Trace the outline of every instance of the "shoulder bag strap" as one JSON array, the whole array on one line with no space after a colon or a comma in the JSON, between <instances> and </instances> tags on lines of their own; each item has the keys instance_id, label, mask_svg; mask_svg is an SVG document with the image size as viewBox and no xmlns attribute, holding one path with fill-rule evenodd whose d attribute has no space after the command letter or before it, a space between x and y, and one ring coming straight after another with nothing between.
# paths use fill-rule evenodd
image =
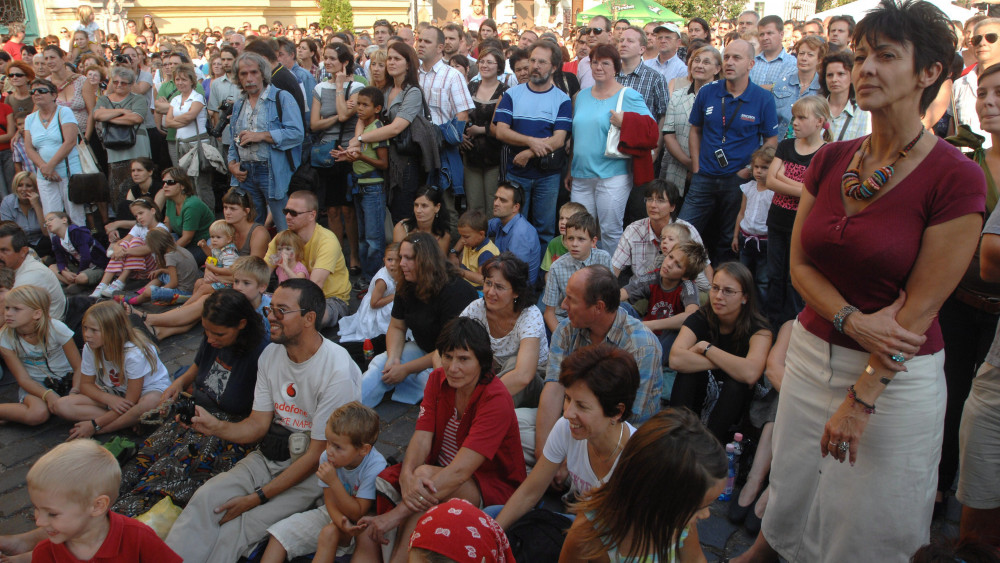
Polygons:
<instances>
[{"instance_id":1,"label":"shoulder bag strap","mask_svg":"<svg viewBox=\"0 0 1000 563\"><path fill-rule=\"evenodd\" d=\"M275 86L276 94L276 104L277 114L279 122L283 122L283 110L280 97L282 90L276 87ZM289 166L293 173L295 172L295 168L294 161L293 157L291 153L291 149L287 149L284 151L289 164Z\"/></svg>"},{"instance_id":2,"label":"shoulder bag strap","mask_svg":"<svg viewBox=\"0 0 1000 563\"><path fill-rule=\"evenodd\" d=\"M61 108L57 103L55 112L57 119L57 127L59 131L62 143L65 143L65 138L63 133L61 129L61 120L59 114ZM70 169L68 163L68 154L66 159L64 159L64 164L66 168L67 176L67 182L71 174Z\"/></svg>"},{"instance_id":3,"label":"shoulder bag strap","mask_svg":"<svg viewBox=\"0 0 1000 563\"><path fill-rule=\"evenodd\" d=\"M346 121L341 123L340 131L338 135L337 146L339 148L343 145L344 133L346 129ZM353 81L349 81L346 86L345 95L345 104L349 100L351 93L351 84L353 84ZM353 138L353 132L352 135Z\"/></svg>"}]
</instances>

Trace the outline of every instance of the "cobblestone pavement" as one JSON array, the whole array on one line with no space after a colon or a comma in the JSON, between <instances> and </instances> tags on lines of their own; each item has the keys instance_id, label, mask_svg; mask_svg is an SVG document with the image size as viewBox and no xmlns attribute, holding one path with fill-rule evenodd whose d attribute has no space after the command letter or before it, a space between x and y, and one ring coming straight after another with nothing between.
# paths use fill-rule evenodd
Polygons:
<instances>
[{"instance_id":1,"label":"cobblestone pavement","mask_svg":"<svg viewBox=\"0 0 1000 563\"><path fill-rule=\"evenodd\" d=\"M33 528L32 509L25 485L25 476L32 463L46 451L66 438L71 424L53 417L45 424L35 427L28 427L11 424L0 426L0 535L22 532ZM716 501L711 510L712 516L699 524L700 540L709 561L722 561L743 552L752 544L753 540L743 529L732 525L725 517L727 504ZM376 409L382 420L382 431L376 448L387 457L392 456L401 461L407 444L415 426L417 407L385 401ZM192 361L202 336L202 329L198 327L189 333L168 339L160 347L160 356L170 373ZM958 505L952 498L946 518L934 522L933 531L951 536L957 536ZM0 383L0 402L16 401L17 387L11 378Z\"/></svg>"}]
</instances>

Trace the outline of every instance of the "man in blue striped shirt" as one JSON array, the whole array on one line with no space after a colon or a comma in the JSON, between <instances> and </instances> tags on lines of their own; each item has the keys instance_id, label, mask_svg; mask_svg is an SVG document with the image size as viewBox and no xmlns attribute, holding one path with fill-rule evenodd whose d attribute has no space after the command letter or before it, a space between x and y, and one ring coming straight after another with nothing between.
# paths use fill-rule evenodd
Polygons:
<instances>
[{"instance_id":1,"label":"man in blue striped shirt","mask_svg":"<svg viewBox=\"0 0 1000 563\"><path fill-rule=\"evenodd\" d=\"M761 52L755 55L755 63L750 72L750 80L755 84L769 90L786 75L797 69L796 58L785 51L782 42L784 27L782 19L775 15L768 15L761 19L758 25L758 35Z\"/></svg>"}]
</instances>

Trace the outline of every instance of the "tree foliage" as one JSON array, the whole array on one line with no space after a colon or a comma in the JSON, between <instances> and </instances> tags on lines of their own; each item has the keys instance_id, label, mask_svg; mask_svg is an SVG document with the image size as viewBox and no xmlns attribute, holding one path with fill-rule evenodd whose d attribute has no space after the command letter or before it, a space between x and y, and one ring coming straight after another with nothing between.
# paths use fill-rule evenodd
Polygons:
<instances>
[{"instance_id":1,"label":"tree foliage","mask_svg":"<svg viewBox=\"0 0 1000 563\"><path fill-rule=\"evenodd\" d=\"M736 18L746 4L746 0L656 0L661 4L678 14L686 18L699 17L709 20L714 17L721 18Z\"/></svg>"},{"instance_id":2,"label":"tree foliage","mask_svg":"<svg viewBox=\"0 0 1000 563\"><path fill-rule=\"evenodd\" d=\"M352 32L354 28L353 15L353 9L349 0L319 0L320 8L320 26L330 26L338 31L347 30Z\"/></svg>"}]
</instances>

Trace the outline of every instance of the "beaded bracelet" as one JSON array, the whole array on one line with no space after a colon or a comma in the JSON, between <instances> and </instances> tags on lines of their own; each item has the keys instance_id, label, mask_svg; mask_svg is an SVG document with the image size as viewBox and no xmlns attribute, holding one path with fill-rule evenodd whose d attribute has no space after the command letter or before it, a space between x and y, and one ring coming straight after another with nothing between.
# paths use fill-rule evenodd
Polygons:
<instances>
[{"instance_id":1,"label":"beaded bracelet","mask_svg":"<svg viewBox=\"0 0 1000 563\"><path fill-rule=\"evenodd\" d=\"M852 314L859 311L858 308L851 305L846 305L836 313L833 319L833 325L838 332L843 333L843 325L847 317Z\"/></svg>"},{"instance_id":2,"label":"beaded bracelet","mask_svg":"<svg viewBox=\"0 0 1000 563\"><path fill-rule=\"evenodd\" d=\"M857 396L854 385L850 385L847 396L855 402L863 406L865 413L870 415L875 413L876 409L874 404L870 404L866 403Z\"/></svg>"}]
</instances>

